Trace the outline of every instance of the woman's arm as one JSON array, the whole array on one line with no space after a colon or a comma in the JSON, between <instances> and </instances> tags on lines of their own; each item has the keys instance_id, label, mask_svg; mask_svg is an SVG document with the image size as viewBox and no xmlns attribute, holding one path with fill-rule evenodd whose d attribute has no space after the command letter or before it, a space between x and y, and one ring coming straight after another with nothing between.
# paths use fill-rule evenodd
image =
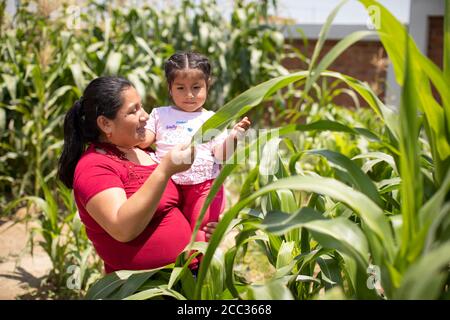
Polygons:
<instances>
[{"instance_id":1,"label":"woman's arm","mask_svg":"<svg viewBox=\"0 0 450 320\"><path fill-rule=\"evenodd\" d=\"M151 220L157 208L170 177L175 173L187 170L191 165L194 153L192 148L183 149L183 146L177 146L163 158L161 162L140 188L127 200L125 191L121 188L109 188L93 196L86 204L86 209L98 224L110 235L119 242L129 242L138 236L146 227Z\"/></svg>"}]
</instances>

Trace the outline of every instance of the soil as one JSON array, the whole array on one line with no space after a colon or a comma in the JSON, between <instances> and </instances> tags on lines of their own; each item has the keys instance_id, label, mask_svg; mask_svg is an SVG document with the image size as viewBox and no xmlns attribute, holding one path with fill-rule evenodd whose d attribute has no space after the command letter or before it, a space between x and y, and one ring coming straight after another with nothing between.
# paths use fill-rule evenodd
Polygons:
<instances>
[{"instance_id":1,"label":"soil","mask_svg":"<svg viewBox=\"0 0 450 320\"><path fill-rule=\"evenodd\" d=\"M14 217L0 218L0 299L4 300L21 299L36 299L42 283L52 267L51 262L46 252L35 242L32 256L30 248L27 245L32 227L32 223L25 223L22 217L23 213L19 211Z\"/></svg>"}]
</instances>

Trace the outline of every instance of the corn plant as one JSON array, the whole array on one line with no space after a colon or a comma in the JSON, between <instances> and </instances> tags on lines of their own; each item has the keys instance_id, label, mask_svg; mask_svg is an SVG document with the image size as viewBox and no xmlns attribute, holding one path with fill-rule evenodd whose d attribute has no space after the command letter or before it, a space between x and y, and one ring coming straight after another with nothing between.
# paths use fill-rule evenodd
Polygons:
<instances>
[{"instance_id":1,"label":"corn plant","mask_svg":"<svg viewBox=\"0 0 450 320\"><path fill-rule=\"evenodd\" d=\"M92 248L78 214L72 192L61 183L58 183L57 196L52 194L43 178L39 176L39 181L45 197L27 196L17 199L8 205L13 208L17 203L27 202L34 205L35 209L39 215L38 226L32 228L29 243L32 254L34 249L36 235L40 235L39 245L43 248L49 257L53 267L45 280L48 287L60 298L76 298L83 294L93 281L97 280L101 273L101 263Z\"/></svg>"},{"instance_id":2,"label":"corn plant","mask_svg":"<svg viewBox=\"0 0 450 320\"><path fill-rule=\"evenodd\" d=\"M233 120L241 117L288 84L302 80L305 84L299 95L305 97L320 77L340 79L359 94L382 122L384 127L380 132L328 120L320 120L310 123L289 125L267 131L236 152L235 157L246 156L256 145L256 150L265 143L267 149L249 172L242 189L239 200L225 213L207 247L196 279L178 277L179 269L171 268L169 279L180 279L180 285L189 286L189 293L175 298L206 298L203 289L213 279L217 291L214 297L224 299L301 299L324 298L401 299L433 299L449 297L448 285L450 257L450 172L448 165L449 92L445 81L450 73L448 61L444 61L444 71L440 70L418 50L405 28L381 4L371 0L359 0L366 8L379 8L381 25L377 32L394 65L397 80L402 87L402 101L397 112L384 105L367 85L351 77L326 70L333 60L350 45L368 33L357 32L341 40L320 62L316 61L333 18L345 1L341 2L329 17L322 30L308 70L275 78L248 90L228 103L206 122L196 135L197 141L201 141L203 133L210 129L223 129ZM298 141L306 131L335 131L369 140L373 147L351 159L339 152L323 149L304 150L299 148ZM266 252L268 259L276 268L274 276L264 283L246 283L235 277L234 266L238 250L244 250L248 242L255 242ZM225 278L211 276L220 243L226 233L233 227L239 228L235 247L226 252L224 258ZM203 209L203 213L224 181L239 165L228 162L214 184ZM153 285L149 289L144 282L134 287L133 298L150 298L155 296L140 295L144 286L148 292L160 292L167 284ZM305 167L305 157L321 157L329 166ZM449 52L449 13L450 1L446 0L445 53ZM436 87L443 102L440 106L432 95L430 82ZM277 152L277 146L283 141L290 153ZM279 169L268 175L266 168L279 163ZM127 287L130 280L123 279L116 289ZM198 249L194 244L185 250ZM97 298L112 296L99 294ZM224 281L226 286L220 291Z\"/></svg>"},{"instance_id":3,"label":"corn plant","mask_svg":"<svg viewBox=\"0 0 450 320\"><path fill-rule=\"evenodd\" d=\"M426 85L423 90L424 97L414 97L416 81L423 81L417 76L425 77L430 74L430 79L435 86L442 86L443 82L434 83L441 73L429 60L419 53L412 40L407 38L405 46L396 52L404 60L398 62L396 71L405 75L402 104L400 108L400 119L377 100L368 88L362 93L363 97L373 99L371 105L378 114L382 115L390 134L390 141L384 143L392 153L391 158L395 160L396 167L400 167L401 186L399 200L401 206L400 210L392 210L391 216L385 216L382 209L383 204L372 182L344 157L322 152L330 161L335 162L346 169L347 175L343 181L351 184L356 190L346 189L346 186L336 181L315 177L295 177L282 178L268 185L240 202L227 213L223 222L226 226L228 214L232 218L246 205L259 196L281 188L294 190L311 191L333 197L339 200L356 213L361 225L361 230L346 220L340 220L342 227L336 230L337 220L330 224L314 212L301 216L302 207L296 216L289 215L277 220L274 226L284 225L280 232L294 226L306 228L321 246L336 249L350 268L351 263L354 274L349 278L357 297L371 297L366 286L357 283L363 279L368 279L363 275L371 263L381 268L381 282L385 297L427 297L427 288L433 293L430 297L439 297L439 288L443 286L449 271L439 273L440 268L448 268L449 256L444 254L436 264L436 272L433 276L413 280L425 261L448 250L447 235L447 227L448 210L444 200L448 192L450 177L436 175L430 182L430 170L424 174L425 185L430 187L430 183L434 183L435 191L422 206L422 183L420 179L421 155L417 141L420 127L415 105L419 101L431 101L431 105L436 105ZM381 38L389 54L395 43L397 47L400 41L392 42L383 41L383 30L404 35L406 30L382 7L373 1L362 1L366 6L377 5L382 13ZM426 114L443 112L435 120L444 122L446 116L445 103L443 108L432 111L423 109L425 126L428 120ZM320 66L329 62L326 56L306 82L305 91L320 71ZM425 169L429 169L430 165L445 166L445 160L441 162L440 154L434 154L433 163L424 163ZM283 77L266 87L265 94L284 81L288 81L289 77ZM430 149L441 150L440 147L433 146L433 134L428 131L427 136ZM228 108L238 107L231 112L235 114L249 106L239 106L229 103ZM448 139L444 131L439 142L445 150ZM204 125L220 126L223 119L217 118ZM424 64L412 65L411 56L418 57ZM415 280L422 284L410 292L404 288L411 287ZM219 232L212 237L210 249L222 234ZM347 228L347 235L354 234L353 242L341 232ZM435 234L441 223L446 233ZM268 231L272 225L263 221L262 225ZM201 267L207 267L208 251ZM336 45L337 48L353 36L351 35ZM274 219L274 215L266 215L266 219ZM444 102L446 92L441 88ZM262 94L252 102L258 103ZM334 76L329 73L322 73L323 76ZM349 254L355 261L349 262ZM203 276L200 270L199 281ZM435 228L429 228L433 222ZM353 80L349 85L356 85ZM312 223L316 218L318 223ZM438 281L432 277L438 277Z\"/></svg>"}]
</instances>

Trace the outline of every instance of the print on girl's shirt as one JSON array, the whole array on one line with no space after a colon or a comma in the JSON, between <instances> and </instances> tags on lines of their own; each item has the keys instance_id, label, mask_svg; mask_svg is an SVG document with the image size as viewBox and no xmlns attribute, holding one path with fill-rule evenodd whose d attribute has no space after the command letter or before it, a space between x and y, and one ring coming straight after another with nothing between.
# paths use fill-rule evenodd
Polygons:
<instances>
[{"instance_id":1,"label":"print on girl's shirt","mask_svg":"<svg viewBox=\"0 0 450 320\"><path fill-rule=\"evenodd\" d=\"M189 130L183 126L177 125L169 125L165 128L169 130L163 132L163 138L167 143L172 144L182 144L188 142L190 139L186 136L185 132L189 132Z\"/></svg>"}]
</instances>

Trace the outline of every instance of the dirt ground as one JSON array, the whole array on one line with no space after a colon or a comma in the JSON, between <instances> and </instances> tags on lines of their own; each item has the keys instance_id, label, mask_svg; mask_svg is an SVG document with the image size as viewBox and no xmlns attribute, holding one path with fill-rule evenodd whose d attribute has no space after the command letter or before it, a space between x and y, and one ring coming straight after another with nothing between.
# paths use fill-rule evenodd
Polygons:
<instances>
[{"instance_id":1,"label":"dirt ground","mask_svg":"<svg viewBox=\"0 0 450 320\"><path fill-rule=\"evenodd\" d=\"M19 299L27 299L31 298L32 293L38 289L45 276L51 269L51 262L49 258L40 246L35 245L32 256L29 249L26 246L32 225L28 224L28 226L23 222L14 223L19 219L15 218L14 220L2 218L0 221L0 299L4 300Z\"/></svg>"}]
</instances>

